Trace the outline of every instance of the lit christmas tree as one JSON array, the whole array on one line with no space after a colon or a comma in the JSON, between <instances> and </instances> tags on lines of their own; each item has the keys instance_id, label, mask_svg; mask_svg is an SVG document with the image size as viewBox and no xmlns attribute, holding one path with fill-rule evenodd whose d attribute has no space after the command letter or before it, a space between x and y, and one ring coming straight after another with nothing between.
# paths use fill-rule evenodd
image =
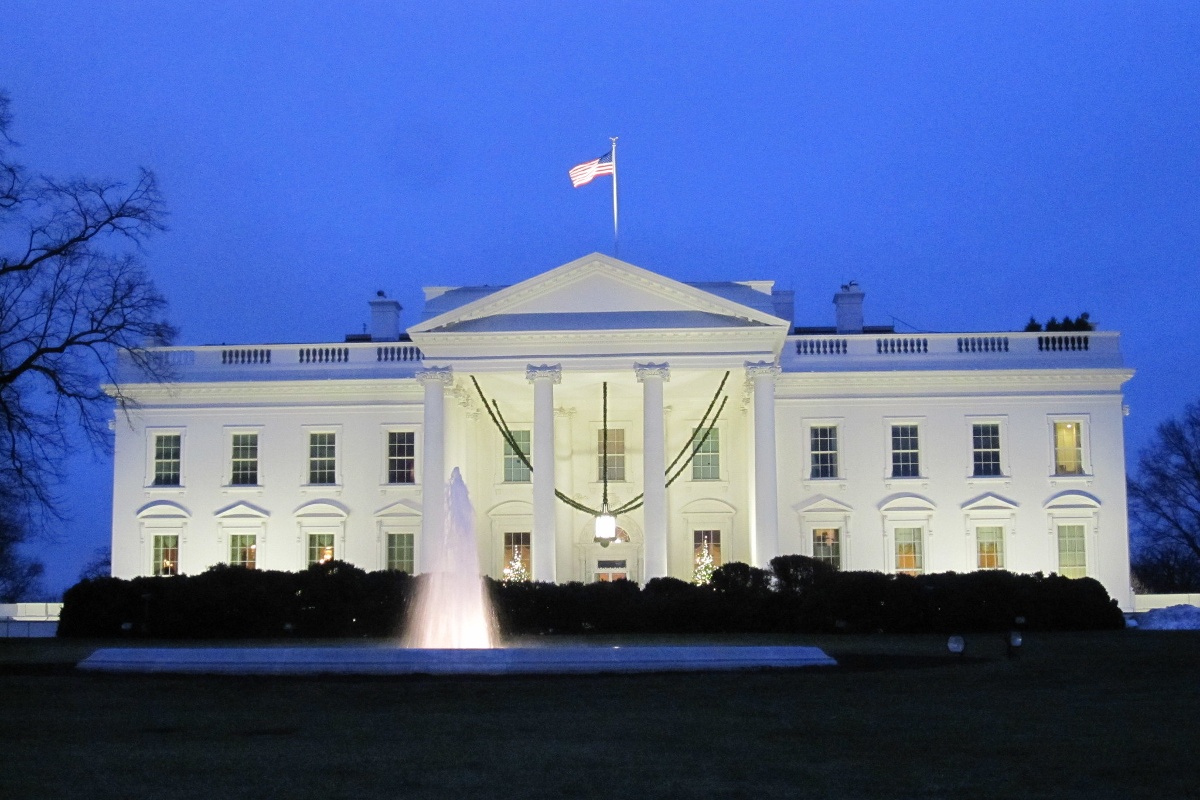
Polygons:
<instances>
[{"instance_id":1,"label":"lit christmas tree","mask_svg":"<svg viewBox=\"0 0 1200 800\"><path fill-rule=\"evenodd\" d=\"M521 581L530 581L530 576L522 560L520 548L514 547L512 559L503 571L503 582L507 583Z\"/></svg>"},{"instance_id":2,"label":"lit christmas tree","mask_svg":"<svg viewBox=\"0 0 1200 800\"><path fill-rule=\"evenodd\" d=\"M702 540L702 548L695 561L693 583L697 585L702 585L710 582L715 568L713 559L709 549L707 540Z\"/></svg>"}]
</instances>

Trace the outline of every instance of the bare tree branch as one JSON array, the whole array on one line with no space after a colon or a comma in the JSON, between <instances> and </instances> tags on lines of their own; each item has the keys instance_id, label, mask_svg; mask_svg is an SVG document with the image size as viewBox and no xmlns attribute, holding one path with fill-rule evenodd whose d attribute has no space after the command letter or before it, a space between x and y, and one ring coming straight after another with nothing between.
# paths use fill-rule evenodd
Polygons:
<instances>
[{"instance_id":1,"label":"bare tree branch","mask_svg":"<svg viewBox=\"0 0 1200 800\"><path fill-rule=\"evenodd\" d=\"M133 183L84 179L29 178L23 167L9 159L11 118L8 97L0 93L0 495L15 505L26 504L53 513L64 457L77 448L80 430L99 447L108 447L111 399L100 390L101 380L119 386L117 363L124 351L153 378L167 375L147 354L147 344L168 344L176 332L165 320L166 301L153 284L141 260L141 245L150 235L164 229L165 212L154 174L142 169Z\"/></svg>"},{"instance_id":2,"label":"bare tree branch","mask_svg":"<svg viewBox=\"0 0 1200 800\"><path fill-rule=\"evenodd\" d=\"M1159 426L1156 441L1139 455L1138 478L1128 481L1131 516L1146 553L1143 559L1147 564L1169 565L1173 575L1200 575L1200 401L1187 406L1181 419L1173 419Z\"/></svg>"}]
</instances>

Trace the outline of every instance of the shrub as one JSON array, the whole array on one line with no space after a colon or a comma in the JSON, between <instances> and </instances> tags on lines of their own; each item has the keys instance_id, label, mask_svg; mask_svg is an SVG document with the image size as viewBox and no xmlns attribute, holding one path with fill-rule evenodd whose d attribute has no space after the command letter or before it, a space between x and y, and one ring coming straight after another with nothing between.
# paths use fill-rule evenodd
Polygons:
<instances>
[{"instance_id":1,"label":"shrub","mask_svg":"<svg viewBox=\"0 0 1200 800\"><path fill-rule=\"evenodd\" d=\"M865 572L838 572L806 556L782 556L773 560L769 571L734 562L716 569L711 584L698 586L673 578L653 578L643 589L628 581L585 584L486 581L503 634L808 632L835 631L896 633L997 631L1009 629L1020 616L1032 630L1079 630L1122 627L1123 615L1096 580L990 571L912 576ZM329 562L295 574L219 566L197 576L86 579L67 591L58 634L65 637L266 638L292 634L309 637L398 636L410 599L422 579L395 572L367 573L345 562Z\"/></svg>"}]
</instances>

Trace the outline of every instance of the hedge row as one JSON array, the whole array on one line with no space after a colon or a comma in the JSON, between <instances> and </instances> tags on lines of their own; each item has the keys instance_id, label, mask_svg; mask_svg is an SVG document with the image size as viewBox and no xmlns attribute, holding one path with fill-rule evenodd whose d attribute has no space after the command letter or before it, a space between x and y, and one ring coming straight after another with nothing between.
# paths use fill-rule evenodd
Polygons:
<instances>
[{"instance_id":1,"label":"hedge row","mask_svg":"<svg viewBox=\"0 0 1200 800\"><path fill-rule=\"evenodd\" d=\"M651 579L642 589L633 583L488 583L502 632L507 635L538 633L930 632L1007 631L1020 617L1031 630L1078 630L1122 627L1122 614L1101 585L1094 580L990 571L913 576L863 572L838 572L804 556L784 556L773 560L769 571L734 562L716 570L710 585L697 586L672 578ZM64 637L240 638L309 637L387 637L400 635L409 599L422 579L395 572L367 572L346 563L332 561L297 573L249 570L221 565L196 576L86 579L67 591L58 631Z\"/></svg>"}]
</instances>

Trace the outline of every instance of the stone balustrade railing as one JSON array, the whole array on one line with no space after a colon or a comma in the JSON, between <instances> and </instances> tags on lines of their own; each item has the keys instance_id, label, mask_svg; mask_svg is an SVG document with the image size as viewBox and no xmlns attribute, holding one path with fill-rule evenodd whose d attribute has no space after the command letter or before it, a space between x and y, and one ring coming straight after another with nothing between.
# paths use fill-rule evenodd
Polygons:
<instances>
[{"instance_id":1,"label":"stone balustrade railing","mask_svg":"<svg viewBox=\"0 0 1200 800\"><path fill-rule=\"evenodd\" d=\"M902 369L920 368L928 363L930 369L960 368L1020 368L1030 362L1040 365L1053 362L1067 366L1120 365L1119 333L1107 331L1085 332L1044 332L904 334L798 335L790 336L781 359L784 366L802 369L847 369L852 363L871 362L878 369L887 361Z\"/></svg>"},{"instance_id":2,"label":"stone balustrade railing","mask_svg":"<svg viewBox=\"0 0 1200 800\"><path fill-rule=\"evenodd\" d=\"M149 358L156 367L174 375L175 380L199 379L200 374L244 378L252 374L265 376L287 372L308 372L312 370L347 370L385 364L396 366L419 366L422 359L421 350L413 344L369 342L331 345L202 346L158 348L150 351ZM123 359L126 368L134 368L127 354Z\"/></svg>"}]
</instances>

